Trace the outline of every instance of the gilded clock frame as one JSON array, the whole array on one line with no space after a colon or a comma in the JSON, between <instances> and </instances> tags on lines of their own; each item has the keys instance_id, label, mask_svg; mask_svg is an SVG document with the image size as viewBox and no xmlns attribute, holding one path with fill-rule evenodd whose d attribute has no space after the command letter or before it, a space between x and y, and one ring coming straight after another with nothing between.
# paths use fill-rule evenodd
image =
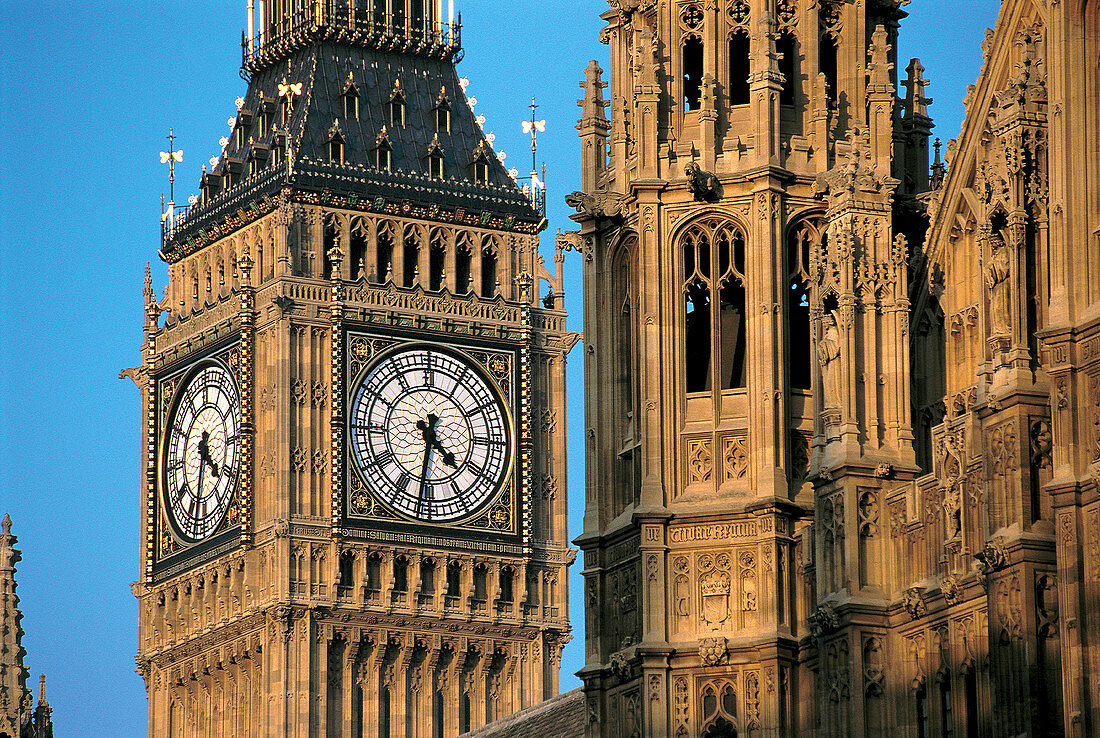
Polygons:
<instances>
[{"instance_id":1,"label":"gilded clock frame","mask_svg":"<svg viewBox=\"0 0 1100 738\"><path fill-rule=\"evenodd\" d=\"M527 368L526 355L521 342L492 338L479 338L412 329L388 330L346 323L339 342L344 361L343 371L337 372L341 399L340 424L333 427L334 455L341 459L342 473L334 471L334 500L340 513L337 525L344 537L412 543L429 543L455 548L482 548L488 543L490 551L517 552L527 538L529 527L528 483L525 478L523 414L526 406ZM492 496L469 517L460 520L443 522L417 521L389 510L385 502L371 491L360 473L354 460L346 424L355 393L366 371L390 353L412 346L429 346L457 354L473 364L503 404L511 444L506 474ZM357 504L356 495L368 497L369 505ZM427 538L433 531L443 535Z\"/></svg>"},{"instance_id":2,"label":"gilded clock frame","mask_svg":"<svg viewBox=\"0 0 1100 738\"><path fill-rule=\"evenodd\" d=\"M251 361L242 337L233 337L215 346L189 355L158 372L151 386L150 417L153 452L147 476L150 488L147 525L152 538L147 566L158 579L167 577L232 550L243 543L250 512L252 450L251 435L252 422ZM178 390L193 377L198 368L209 363L219 363L226 369L236 383L241 414L241 441L238 474L228 509L212 535L197 543L185 543L175 534L165 506L164 469L165 447L178 401Z\"/></svg>"}]
</instances>

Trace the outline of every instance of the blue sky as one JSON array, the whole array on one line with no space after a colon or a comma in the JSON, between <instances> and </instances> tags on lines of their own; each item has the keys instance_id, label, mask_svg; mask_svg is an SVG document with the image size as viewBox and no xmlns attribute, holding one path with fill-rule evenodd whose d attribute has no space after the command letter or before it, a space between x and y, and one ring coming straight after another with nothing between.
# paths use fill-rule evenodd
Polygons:
<instances>
[{"instance_id":1,"label":"blue sky","mask_svg":"<svg viewBox=\"0 0 1100 738\"><path fill-rule=\"evenodd\" d=\"M45 671L59 735L143 736L146 707L142 681L134 672L137 607L128 587L138 572L139 414L137 390L117 372L140 362L142 277L146 261L152 261L155 285L162 289L166 272L158 260L160 193L167 190L167 173L157 157L171 125L186 156L177 173L177 201L197 190L199 167L214 153L245 87L238 74L245 1L48 3L40 1L0 7L0 342L0 515L9 511L24 554L18 574L31 684ZM516 3L505 0L460 1L466 57L459 67L509 164L524 168L530 145L519 126L534 95L548 124L539 153L549 166L550 224L543 246L551 249L554 230L572 227L561 196L578 188L577 85L589 58L604 61L608 49L596 41L606 0ZM993 0L915 0L902 26L900 66L919 55L932 82L934 133L946 140L959 132L965 87L977 78L983 29L994 24L998 3ZM575 353L570 364L570 462L571 536L578 535L583 503L581 356ZM562 689L572 688L583 659L578 562L573 572L575 638L565 653ZM574 254L566 266L571 329L581 331L580 264Z\"/></svg>"}]
</instances>

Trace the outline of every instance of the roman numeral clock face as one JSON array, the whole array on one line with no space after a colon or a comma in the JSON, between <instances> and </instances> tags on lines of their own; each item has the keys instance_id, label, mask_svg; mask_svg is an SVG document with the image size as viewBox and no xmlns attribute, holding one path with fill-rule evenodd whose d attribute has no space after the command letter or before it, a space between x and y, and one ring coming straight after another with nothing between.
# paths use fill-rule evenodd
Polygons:
<instances>
[{"instance_id":1,"label":"roman numeral clock face","mask_svg":"<svg viewBox=\"0 0 1100 738\"><path fill-rule=\"evenodd\" d=\"M511 461L511 432L508 414L497 392L475 366L459 353L419 344L392 352L365 371L350 408L350 440L353 459L366 484L389 508L404 516L424 522L451 522L471 516L493 499L507 475Z\"/></svg>"},{"instance_id":2,"label":"roman numeral clock face","mask_svg":"<svg viewBox=\"0 0 1100 738\"><path fill-rule=\"evenodd\" d=\"M236 486L241 451L240 440L241 408L237 386L230 372L221 363L209 362L202 365L181 385L169 424L163 459L164 506L175 535L184 542L190 544L201 542L215 533L230 506Z\"/></svg>"}]
</instances>

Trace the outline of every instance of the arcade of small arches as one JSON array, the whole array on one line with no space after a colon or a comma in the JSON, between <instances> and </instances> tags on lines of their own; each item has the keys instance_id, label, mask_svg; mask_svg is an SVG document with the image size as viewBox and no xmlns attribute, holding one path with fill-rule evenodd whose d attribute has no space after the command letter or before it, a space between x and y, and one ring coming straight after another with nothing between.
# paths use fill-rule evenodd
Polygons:
<instances>
[{"instance_id":1,"label":"arcade of small arches","mask_svg":"<svg viewBox=\"0 0 1100 738\"><path fill-rule=\"evenodd\" d=\"M339 242L345 255L341 276L346 279L407 288L419 287L432 292L445 290L457 296L518 299L514 277L519 273L516 255L501 233L439 226L426 227L423 223L382 217L352 216L331 212L323 216L323 234L316 234L323 251L297 245L309 242L308 234L297 233L305 228L292 228L286 248L277 253L275 232L269 225L260 224L171 266L170 293L164 306L181 316L224 299L239 289L241 282L240 260L246 253L252 261L250 283L256 287L284 273L300 276L331 278L332 263L325 255Z\"/></svg>"}]
</instances>

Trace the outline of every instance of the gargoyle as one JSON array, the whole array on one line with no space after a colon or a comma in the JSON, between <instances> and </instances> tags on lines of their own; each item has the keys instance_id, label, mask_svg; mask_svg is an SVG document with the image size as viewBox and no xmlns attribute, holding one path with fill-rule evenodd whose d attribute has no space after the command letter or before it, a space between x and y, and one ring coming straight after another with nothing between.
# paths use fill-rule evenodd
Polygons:
<instances>
[{"instance_id":1,"label":"gargoyle","mask_svg":"<svg viewBox=\"0 0 1100 738\"><path fill-rule=\"evenodd\" d=\"M691 162L685 166L685 173L690 179L690 187L695 201L715 201L719 195L719 180L714 174L703 170L696 162Z\"/></svg>"},{"instance_id":2,"label":"gargoyle","mask_svg":"<svg viewBox=\"0 0 1100 738\"><path fill-rule=\"evenodd\" d=\"M604 218L614 220L620 220L622 216L622 207L623 195L610 190L610 173L605 171L598 181L595 189L591 194L579 191L575 191L566 196L565 200L568 205L575 208L579 212L594 218Z\"/></svg>"}]
</instances>

